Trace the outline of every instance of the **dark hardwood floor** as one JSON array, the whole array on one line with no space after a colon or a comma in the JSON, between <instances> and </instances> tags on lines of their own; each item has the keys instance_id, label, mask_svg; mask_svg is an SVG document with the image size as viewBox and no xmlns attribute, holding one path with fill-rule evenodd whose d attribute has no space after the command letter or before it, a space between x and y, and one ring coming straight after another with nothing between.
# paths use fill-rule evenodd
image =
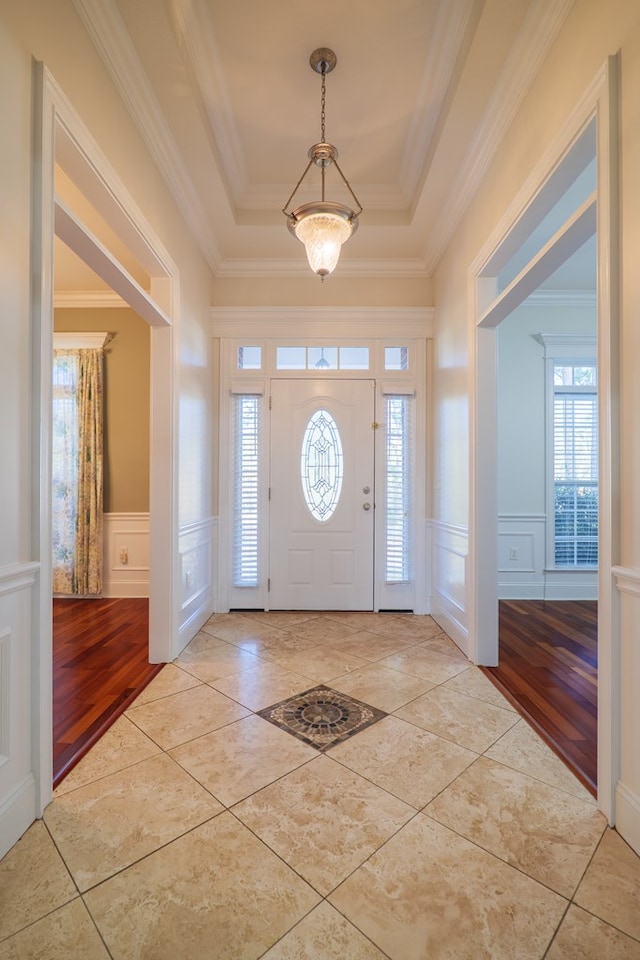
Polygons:
<instances>
[{"instance_id":1,"label":"dark hardwood floor","mask_svg":"<svg viewBox=\"0 0 640 960\"><path fill-rule=\"evenodd\" d=\"M499 602L499 667L483 668L485 672L594 795L597 787L597 601L535 601L514 600Z\"/></svg>"},{"instance_id":2,"label":"dark hardwood floor","mask_svg":"<svg viewBox=\"0 0 640 960\"><path fill-rule=\"evenodd\" d=\"M96 599L54 598L53 603L53 760L54 783L55 787L161 669L162 664L148 664L148 599Z\"/></svg>"}]
</instances>

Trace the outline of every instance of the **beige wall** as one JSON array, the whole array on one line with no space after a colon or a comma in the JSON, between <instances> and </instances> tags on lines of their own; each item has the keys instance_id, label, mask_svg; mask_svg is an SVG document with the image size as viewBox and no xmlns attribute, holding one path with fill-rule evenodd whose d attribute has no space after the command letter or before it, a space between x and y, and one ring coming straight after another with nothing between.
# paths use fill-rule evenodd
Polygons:
<instances>
[{"instance_id":1,"label":"beige wall","mask_svg":"<svg viewBox=\"0 0 640 960\"><path fill-rule=\"evenodd\" d=\"M244 279L216 278L213 304L218 307L253 306L335 306L356 307L379 306L417 307L434 305L431 278L417 277L387 278L370 277L363 279L341 275L339 266L337 272L323 283L309 271L308 276L292 279L248 278ZM301 256L304 261L304 250L300 247Z\"/></svg>"},{"instance_id":2,"label":"beige wall","mask_svg":"<svg viewBox=\"0 0 640 960\"><path fill-rule=\"evenodd\" d=\"M110 332L113 338L105 349L104 362L104 455L104 512L149 512L149 347L150 331L148 325L130 309L56 309L54 316L54 328L56 332Z\"/></svg>"}]
</instances>

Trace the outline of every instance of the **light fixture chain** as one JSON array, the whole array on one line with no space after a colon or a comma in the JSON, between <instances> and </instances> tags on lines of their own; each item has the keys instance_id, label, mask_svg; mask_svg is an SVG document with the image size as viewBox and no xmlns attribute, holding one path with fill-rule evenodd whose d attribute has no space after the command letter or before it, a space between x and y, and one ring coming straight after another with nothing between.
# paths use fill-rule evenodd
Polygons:
<instances>
[{"instance_id":1,"label":"light fixture chain","mask_svg":"<svg viewBox=\"0 0 640 960\"><path fill-rule=\"evenodd\" d=\"M325 137L325 125L326 117L325 113L326 95L326 65L323 61L321 73L322 78L321 83L321 142L326 142Z\"/></svg>"}]
</instances>

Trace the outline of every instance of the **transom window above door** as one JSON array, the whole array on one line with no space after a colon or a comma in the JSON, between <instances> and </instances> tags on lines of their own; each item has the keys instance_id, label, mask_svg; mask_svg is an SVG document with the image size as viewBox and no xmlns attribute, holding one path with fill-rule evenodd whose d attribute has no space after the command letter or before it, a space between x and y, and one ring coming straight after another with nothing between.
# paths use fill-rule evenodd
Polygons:
<instances>
[{"instance_id":1,"label":"transom window above door","mask_svg":"<svg viewBox=\"0 0 640 960\"><path fill-rule=\"evenodd\" d=\"M235 342L233 366L236 371L247 376L258 375L271 372L275 375L292 374L304 371L310 374L338 374L342 372L352 375L363 375L373 373L393 372L402 376L415 376L415 346L411 341L405 342L371 344L324 342L308 343L282 342L268 343L248 342Z\"/></svg>"},{"instance_id":2,"label":"transom window above door","mask_svg":"<svg viewBox=\"0 0 640 960\"><path fill-rule=\"evenodd\" d=\"M277 346L276 351L276 370L369 370L370 362L368 346L328 346Z\"/></svg>"}]
</instances>

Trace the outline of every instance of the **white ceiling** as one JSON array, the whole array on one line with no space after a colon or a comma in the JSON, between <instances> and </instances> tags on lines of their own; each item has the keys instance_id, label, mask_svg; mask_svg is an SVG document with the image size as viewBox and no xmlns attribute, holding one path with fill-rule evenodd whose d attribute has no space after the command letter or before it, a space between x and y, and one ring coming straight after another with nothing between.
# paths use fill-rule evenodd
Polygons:
<instances>
[{"instance_id":1,"label":"white ceiling","mask_svg":"<svg viewBox=\"0 0 640 960\"><path fill-rule=\"evenodd\" d=\"M144 137L214 273L219 276L301 275L309 270L302 246L288 232L282 209L307 163L307 149L320 139L320 78L308 65L313 49L325 45L336 51L338 66L327 78L326 136L338 148L340 164L364 208L358 232L344 249L338 269L347 276L430 276L519 104L574 0L322 0L164 0L73 0L76 7ZM59 285L71 285L73 265L64 249L56 253ZM339 181L329 176L327 199L337 198ZM314 192L298 194L299 201L318 195ZM320 185L312 170L310 184Z\"/></svg>"}]
</instances>

